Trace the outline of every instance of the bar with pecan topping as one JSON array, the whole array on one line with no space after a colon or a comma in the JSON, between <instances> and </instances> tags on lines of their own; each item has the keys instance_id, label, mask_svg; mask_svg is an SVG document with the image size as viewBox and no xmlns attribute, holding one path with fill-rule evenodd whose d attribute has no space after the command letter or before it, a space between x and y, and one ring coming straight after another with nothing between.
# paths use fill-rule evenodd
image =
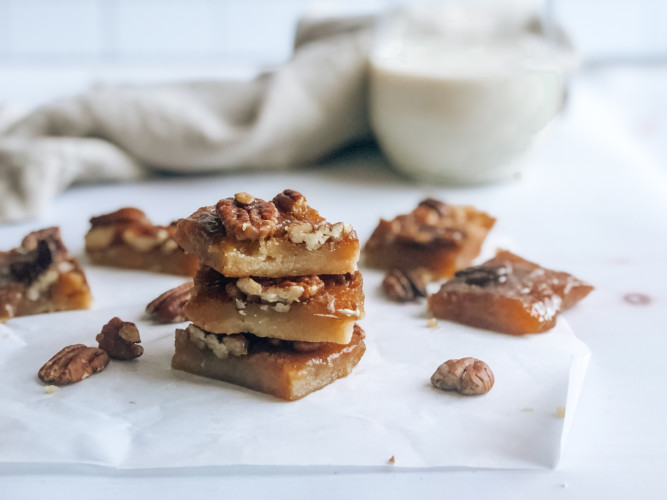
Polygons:
<instances>
[{"instance_id":1,"label":"bar with pecan topping","mask_svg":"<svg viewBox=\"0 0 667 500\"><path fill-rule=\"evenodd\" d=\"M399 269L403 271L420 270L423 276L431 280L436 280L451 277L456 270L468 266L479 253L484 239L495 223L495 218L470 206L459 206L451 205L429 198L424 200L409 214L400 215L391 220L381 219L365 246L364 251L366 264L372 267L387 269Z\"/></svg>"},{"instance_id":2,"label":"bar with pecan topping","mask_svg":"<svg viewBox=\"0 0 667 500\"><path fill-rule=\"evenodd\" d=\"M21 246L7 252L0 252L0 323L14 317L42 313L89 308L92 302L92 296L83 270L76 259L69 254L61 239L59 228L51 227L30 233L23 239Z\"/></svg>"},{"instance_id":3,"label":"bar with pecan topping","mask_svg":"<svg viewBox=\"0 0 667 500\"><path fill-rule=\"evenodd\" d=\"M342 274L354 272L359 255L359 242L356 234L350 225L342 222L330 223L323 219L318 212L307 205L305 197L294 190L285 190L270 201L265 201L243 193L221 200L214 206L203 207L188 217L179 221L173 238L185 251L197 255L204 264L229 277L241 277L249 275L269 277L300 276L311 274Z\"/></svg>"},{"instance_id":4,"label":"bar with pecan topping","mask_svg":"<svg viewBox=\"0 0 667 500\"><path fill-rule=\"evenodd\" d=\"M197 258L184 252L173 239L173 235L176 230L175 222L168 226L155 225L148 219L143 211L133 207L125 207L114 212L90 218L91 227L85 237L85 248L88 256L92 262L99 265L187 276L194 276L200 263Z\"/></svg>"}]
</instances>

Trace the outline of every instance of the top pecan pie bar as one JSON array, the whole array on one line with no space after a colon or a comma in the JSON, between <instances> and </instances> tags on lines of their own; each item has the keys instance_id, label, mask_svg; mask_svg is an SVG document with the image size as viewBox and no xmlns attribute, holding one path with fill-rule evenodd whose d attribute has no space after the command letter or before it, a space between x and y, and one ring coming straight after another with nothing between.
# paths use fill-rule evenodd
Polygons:
<instances>
[{"instance_id":1,"label":"top pecan pie bar","mask_svg":"<svg viewBox=\"0 0 667 500\"><path fill-rule=\"evenodd\" d=\"M190 216L178 222L174 239L184 250L197 256L201 262L228 277L245 277L250 276L277 277L328 274L343 274L355 271L359 253L359 242L356 234L350 225L342 222L329 223L307 204L304 196L294 190L285 190L270 201L261 200L246 193L237 193L234 198L221 199L215 206L203 207Z\"/></svg>"},{"instance_id":2,"label":"top pecan pie bar","mask_svg":"<svg viewBox=\"0 0 667 500\"><path fill-rule=\"evenodd\" d=\"M59 229L55 226L30 233L23 239L21 246L7 252L0 252L0 322L5 321L15 316L19 316L49 312L90 308L92 299L85 275L76 259L70 255L61 240Z\"/></svg>"},{"instance_id":3,"label":"top pecan pie bar","mask_svg":"<svg viewBox=\"0 0 667 500\"><path fill-rule=\"evenodd\" d=\"M90 218L91 227L85 237L86 253L94 264L131 269L136 269L178 275L195 276L200 263L194 256L186 254L171 237L176 230L175 224L168 226L154 226L141 209L126 207L111 213Z\"/></svg>"}]
</instances>

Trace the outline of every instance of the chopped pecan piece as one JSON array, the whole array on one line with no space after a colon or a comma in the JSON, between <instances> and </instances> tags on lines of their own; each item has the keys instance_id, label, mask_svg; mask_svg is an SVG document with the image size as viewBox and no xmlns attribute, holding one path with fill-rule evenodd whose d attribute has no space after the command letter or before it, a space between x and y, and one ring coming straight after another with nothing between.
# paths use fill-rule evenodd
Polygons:
<instances>
[{"instance_id":1,"label":"chopped pecan piece","mask_svg":"<svg viewBox=\"0 0 667 500\"><path fill-rule=\"evenodd\" d=\"M421 201L418 205L420 207L426 207L431 209L437 212L441 216L447 215L449 212L449 207L446 203L436 199L432 198L428 198Z\"/></svg>"},{"instance_id":2,"label":"chopped pecan piece","mask_svg":"<svg viewBox=\"0 0 667 500\"><path fill-rule=\"evenodd\" d=\"M413 301L421 297L426 297L427 295L425 284L418 271L402 271L398 269L393 269L387 273L382 283L386 295L392 300L398 302L408 302Z\"/></svg>"},{"instance_id":3,"label":"chopped pecan piece","mask_svg":"<svg viewBox=\"0 0 667 500\"><path fill-rule=\"evenodd\" d=\"M189 282L167 291L166 291L147 305L146 310L147 314L154 320L159 323L176 323L186 321L186 316L184 310L184 306L191 297L194 284L193 282Z\"/></svg>"},{"instance_id":4,"label":"chopped pecan piece","mask_svg":"<svg viewBox=\"0 0 667 500\"><path fill-rule=\"evenodd\" d=\"M64 348L51 358L38 372L38 377L44 382L48 384L61 385L78 382L95 373L102 371L107 365L109 361L109 357L105 351L98 348L88 347L82 344L76 344Z\"/></svg>"},{"instance_id":5,"label":"chopped pecan piece","mask_svg":"<svg viewBox=\"0 0 667 500\"><path fill-rule=\"evenodd\" d=\"M252 204L255 200L253 196L246 192L239 192L241 193L236 193L234 198L236 202L237 202L242 205L248 205Z\"/></svg>"},{"instance_id":6,"label":"chopped pecan piece","mask_svg":"<svg viewBox=\"0 0 667 500\"><path fill-rule=\"evenodd\" d=\"M139 333L135 324L131 322L125 322L117 317L113 317L107 324L103 326L101 333L96 336L100 348L107 352L111 358L121 360L128 360L136 358L142 355L144 351L143 347L137 344L141 342Z\"/></svg>"},{"instance_id":7,"label":"chopped pecan piece","mask_svg":"<svg viewBox=\"0 0 667 500\"><path fill-rule=\"evenodd\" d=\"M294 190L287 189L273 197L273 202L280 212L291 213L299 218L299 216L307 214L309 208L306 202L306 198L300 193Z\"/></svg>"},{"instance_id":8,"label":"chopped pecan piece","mask_svg":"<svg viewBox=\"0 0 667 500\"><path fill-rule=\"evenodd\" d=\"M228 234L240 241L245 240L253 240L266 239L272 236L278 228L278 218L279 212L274 204L260 199L253 198L251 202L247 204L241 203L237 199L227 198L219 201L216 206L217 213Z\"/></svg>"}]
</instances>

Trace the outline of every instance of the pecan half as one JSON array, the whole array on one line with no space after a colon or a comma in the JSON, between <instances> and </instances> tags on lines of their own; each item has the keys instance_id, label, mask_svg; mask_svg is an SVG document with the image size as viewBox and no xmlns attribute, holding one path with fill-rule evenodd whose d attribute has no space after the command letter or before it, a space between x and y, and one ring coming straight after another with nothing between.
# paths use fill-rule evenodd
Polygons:
<instances>
[{"instance_id":1,"label":"pecan half","mask_svg":"<svg viewBox=\"0 0 667 500\"><path fill-rule=\"evenodd\" d=\"M426 297L427 293L424 281L418 272L414 271L404 271L397 269L393 269L387 273L382 283L383 288L388 298L397 302L407 302L414 301L421 297Z\"/></svg>"},{"instance_id":2,"label":"pecan half","mask_svg":"<svg viewBox=\"0 0 667 500\"><path fill-rule=\"evenodd\" d=\"M487 393L493 387L495 379L491 370L487 364L480 360L470 357L449 360L439 366L431 378L431 382L433 386L439 389L447 391L456 391L465 395L475 395Z\"/></svg>"},{"instance_id":3,"label":"pecan half","mask_svg":"<svg viewBox=\"0 0 667 500\"><path fill-rule=\"evenodd\" d=\"M98 216L92 217L90 221L92 227L107 226L117 224L131 224L138 223L144 225L151 225L150 221L147 217L144 212L139 209L132 207L126 207L110 213Z\"/></svg>"},{"instance_id":4,"label":"pecan half","mask_svg":"<svg viewBox=\"0 0 667 500\"><path fill-rule=\"evenodd\" d=\"M279 213L275 205L271 202L267 202L261 199L253 198L251 203L246 204L241 202L237 199L229 198L218 201L216 206L216 210L219 217L228 234L240 241L245 240L252 240L265 239L270 237L275 233L278 228L278 219ZM247 198L241 197L242 201Z\"/></svg>"},{"instance_id":5,"label":"pecan half","mask_svg":"<svg viewBox=\"0 0 667 500\"><path fill-rule=\"evenodd\" d=\"M167 291L162 294L147 305L146 310L147 314L155 321L159 323L175 323L182 322L187 320L184 310L184 306L191 297L194 282L189 282Z\"/></svg>"},{"instance_id":6,"label":"pecan half","mask_svg":"<svg viewBox=\"0 0 667 500\"><path fill-rule=\"evenodd\" d=\"M95 373L102 371L107 365L109 361L109 357L105 351L98 348L88 347L82 344L76 344L64 348L51 358L38 372L38 377L47 384L62 385L78 382Z\"/></svg>"},{"instance_id":7,"label":"pecan half","mask_svg":"<svg viewBox=\"0 0 667 500\"><path fill-rule=\"evenodd\" d=\"M128 360L136 358L142 355L144 351L143 347L137 344L141 342L139 333L135 324L131 322L125 322L117 317L113 317L107 324L103 326L102 331L95 337L99 344L99 348L107 352L111 358L121 360Z\"/></svg>"}]
</instances>

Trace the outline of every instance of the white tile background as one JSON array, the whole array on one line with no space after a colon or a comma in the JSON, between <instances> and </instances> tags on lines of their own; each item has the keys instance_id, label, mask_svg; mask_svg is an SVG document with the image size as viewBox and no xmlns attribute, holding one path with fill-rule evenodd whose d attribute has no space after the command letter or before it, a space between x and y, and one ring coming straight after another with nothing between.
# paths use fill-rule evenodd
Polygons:
<instances>
[{"instance_id":1,"label":"white tile background","mask_svg":"<svg viewBox=\"0 0 667 500\"><path fill-rule=\"evenodd\" d=\"M289 56L293 31L298 15L308 9L319 8L342 10L379 8L401 2L398 0L341 0L325 2L317 0L0 0L0 63L14 62L122 60L244 59L259 62L278 62ZM571 34L585 56L594 59L620 57L657 57L667 55L667 0L553 0L555 15Z\"/></svg>"},{"instance_id":2,"label":"white tile background","mask_svg":"<svg viewBox=\"0 0 667 500\"><path fill-rule=\"evenodd\" d=\"M6 112L8 103L24 110L59 96L77 92L95 82L137 82L244 76L260 68L277 64L289 57L297 18L305 12L370 12L412 0L0 0L0 115ZM569 32L586 62L629 61L667 61L667 0L543 0L550 2L557 21Z\"/></svg>"}]
</instances>

